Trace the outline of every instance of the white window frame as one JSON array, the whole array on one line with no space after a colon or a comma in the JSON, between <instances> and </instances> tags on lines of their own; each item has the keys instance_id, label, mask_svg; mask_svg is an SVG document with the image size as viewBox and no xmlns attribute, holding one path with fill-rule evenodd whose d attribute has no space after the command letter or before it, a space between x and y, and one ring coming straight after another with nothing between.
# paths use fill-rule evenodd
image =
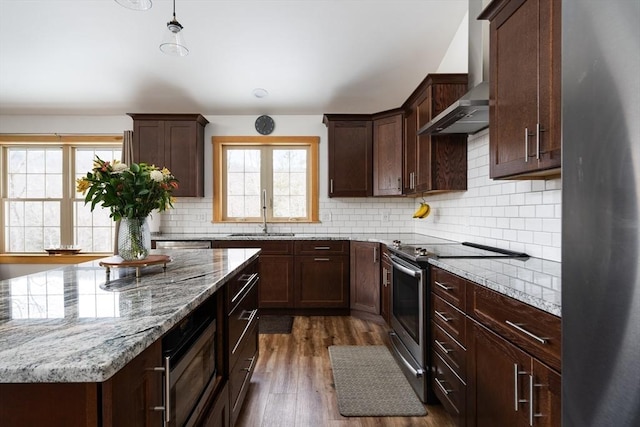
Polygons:
<instances>
[{"instance_id":1,"label":"white window frame","mask_svg":"<svg viewBox=\"0 0 640 427\"><path fill-rule=\"evenodd\" d=\"M215 136L211 138L214 152L213 159L213 180L214 184L213 217L213 222L240 223L258 223L263 221L262 216L252 217L227 217L226 212L226 150L231 147L250 149L271 150L279 148L307 148L307 217L273 218L273 204L269 202L272 198L272 185L266 184L268 202L267 205L267 221L275 223L306 223L319 222L319 200L318 155L320 138L315 136ZM265 177L273 173L271 161L261 163L261 175Z\"/></svg>"},{"instance_id":2,"label":"white window frame","mask_svg":"<svg viewBox=\"0 0 640 427\"><path fill-rule=\"evenodd\" d=\"M5 202L10 200L41 201L47 201L47 198L19 199L8 199L8 163L7 148L32 148L32 149L57 147L62 149L63 165L63 184L62 198L50 199L60 201L60 245L73 245L75 237L74 217L74 203L77 202L75 184L76 172L83 173L88 171L75 171L75 149L80 148L122 148L123 135L85 135L57 134L53 135L3 134L0 137L0 202L0 225L2 229L2 239L0 239L0 253L15 254L33 254L37 252L7 252L5 245L5 221L6 217ZM36 254L44 253L44 249Z\"/></svg>"}]
</instances>

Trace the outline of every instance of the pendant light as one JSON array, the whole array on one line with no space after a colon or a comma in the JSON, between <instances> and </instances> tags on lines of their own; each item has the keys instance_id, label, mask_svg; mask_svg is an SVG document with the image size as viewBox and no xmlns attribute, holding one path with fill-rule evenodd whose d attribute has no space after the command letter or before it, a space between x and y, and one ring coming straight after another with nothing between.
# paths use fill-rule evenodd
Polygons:
<instances>
[{"instance_id":1,"label":"pendant light","mask_svg":"<svg viewBox=\"0 0 640 427\"><path fill-rule=\"evenodd\" d=\"M134 10L142 11L150 9L152 6L152 0L115 0L117 3L126 8Z\"/></svg>"},{"instance_id":2,"label":"pendant light","mask_svg":"<svg viewBox=\"0 0 640 427\"><path fill-rule=\"evenodd\" d=\"M183 27L176 19L175 8L175 0L173 0L173 19L167 23L167 30L165 33L164 39L160 45L160 50L164 53L177 56L184 56L188 55L189 51L187 47L182 33Z\"/></svg>"}]
</instances>

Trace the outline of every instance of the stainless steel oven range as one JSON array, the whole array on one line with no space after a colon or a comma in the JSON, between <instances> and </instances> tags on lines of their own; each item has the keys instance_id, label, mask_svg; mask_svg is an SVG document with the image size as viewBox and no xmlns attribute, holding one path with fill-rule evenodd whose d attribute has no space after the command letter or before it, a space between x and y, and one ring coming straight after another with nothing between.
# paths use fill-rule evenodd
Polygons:
<instances>
[{"instance_id":1,"label":"stainless steel oven range","mask_svg":"<svg viewBox=\"0 0 640 427\"><path fill-rule=\"evenodd\" d=\"M423 243L404 244L397 239L390 248L389 260L392 264L391 325L390 340L393 354L416 393L423 402L432 403L437 401L431 387L431 340L429 312L431 304L430 299L429 258L529 258L526 254L466 242L458 243L441 239L425 237Z\"/></svg>"}]
</instances>

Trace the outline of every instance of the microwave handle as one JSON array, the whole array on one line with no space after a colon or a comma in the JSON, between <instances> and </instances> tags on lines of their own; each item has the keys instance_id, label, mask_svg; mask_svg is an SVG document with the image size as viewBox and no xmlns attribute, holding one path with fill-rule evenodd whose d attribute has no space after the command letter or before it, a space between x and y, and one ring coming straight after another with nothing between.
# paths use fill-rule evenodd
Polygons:
<instances>
[{"instance_id":1,"label":"microwave handle","mask_svg":"<svg viewBox=\"0 0 640 427\"><path fill-rule=\"evenodd\" d=\"M163 406L156 406L152 408L155 411L163 411L165 416L164 415L163 426L166 427L169 425L170 421L171 394L170 385L170 357L164 357L164 367L156 367L152 369L155 371L163 372L164 382L164 387Z\"/></svg>"}]
</instances>

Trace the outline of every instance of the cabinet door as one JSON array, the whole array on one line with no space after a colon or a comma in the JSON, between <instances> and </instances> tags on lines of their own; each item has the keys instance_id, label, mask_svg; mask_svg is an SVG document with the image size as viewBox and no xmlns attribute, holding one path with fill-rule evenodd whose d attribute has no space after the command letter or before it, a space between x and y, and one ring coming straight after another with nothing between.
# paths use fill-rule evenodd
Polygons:
<instances>
[{"instance_id":1,"label":"cabinet door","mask_svg":"<svg viewBox=\"0 0 640 427\"><path fill-rule=\"evenodd\" d=\"M467 319L470 335L468 340L467 355L467 406L468 412L467 425L481 427L512 426L523 426L528 425L529 396L529 381L531 358L525 353L502 338L477 323Z\"/></svg>"},{"instance_id":2,"label":"cabinet door","mask_svg":"<svg viewBox=\"0 0 640 427\"><path fill-rule=\"evenodd\" d=\"M413 194L415 190L416 154L418 121L417 120L417 106L412 106L407 113L405 117L404 126L403 151L403 194Z\"/></svg>"},{"instance_id":3,"label":"cabinet door","mask_svg":"<svg viewBox=\"0 0 640 427\"><path fill-rule=\"evenodd\" d=\"M161 167L165 166L169 168L168 161L165 157L164 141L165 139L165 122L161 120L134 120L133 152L135 162L143 162Z\"/></svg>"},{"instance_id":4,"label":"cabinet door","mask_svg":"<svg viewBox=\"0 0 640 427\"><path fill-rule=\"evenodd\" d=\"M490 177L495 178L521 175L560 166L560 99L559 0L512 0L491 21L490 50L491 61L490 146Z\"/></svg>"},{"instance_id":5,"label":"cabinet door","mask_svg":"<svg viewBox=\"0 0 640 427\"><path fill-rule=\"evenodd\" d=\"M329 165L329 197L364 197L372 195L372 125L371 120L356 120L352 121L329 121L329 151L328 155Z\"/></svg>"},{"instance_id":6,"label":"cabinet door","mask_svg":"<svg viewBox=\"0 0 640 427\"><path fill-rule=\"evenodd\" d=\"M428 135L417 135L415 155L416 159L416 170L414 178L414 188L415 192L422 192L430 190L432 187L431 175L432 153L432 136ZM417 101L417 113L418 129L430 121L433 116L431 108L432 102L432 86L429 86Z\"/></svg>"},{"instance_id":7,"label":"cabinet door","mask_svg":"<svg viewBox=\"0 0 640 427\"><path fill-rule=\"evenodd\" d=\"M166 165L171 171L175 177L179 179L179 187L175 190L173 194L178 197L199 196L204 196L203 180L197 178L204 175L204 134L200 135L199 132L203 132L201 125L194 121L166 121L164 128L165 133L164 142L165 140L164 148Z\"/></svg>"},{"instance_id":8,"label":"cabinet door","mask_svg":"<svg viewBox=\"0 0 640 427\"><path fill-rule=\"evenodd\" d=\"M350 308L354 310L358 310L374 314L380 314L380 243L362 242L351 242L350 266Z\"/></svg>"},{"instance_id":9,"label":"cabinet door","mask_svg":"<svg viewBox=\"0 0 640 427\"><path fill-rule=\"evenodd\" d=\"M259 272L260 276L259 293L259 308L289 308L294 306L294 257L289 255L260 255L259 260Z\"/></svg>"},{"instance_id":10,"label":"cabinet door","mask_svg":"<svg viewBox=\"0 0 640 427\"><path fill-rule=\"evenodd\" d=\"M349 308L349 256L336 255L296 256L295 269L295 307L300 308Z\"/></svg>"},{"instance_id":11,"label":"cabinet door","mask_svg":"<svg viewBox=\"0 0 640 427\"><path fill-rule=\"evenodd\" d=\"M163 405L162 391L163 387L163 373L152 369L162 366L161 342L158 340L150 346L102 385L103 413L103 426L142 426L149 427L161 425L163 418L164 412L151 410L154 407L159 407Z\"/></svg>"},{"instance_id":12,"label":"cabinet door","mask_svg":"<svg viewBox=\"0 0 640 427\"><path fill-rule=\"evenodd\" d=\"M402 195L402 162L403 118L402 114L397 114L392 116L374 120L373 125L373 196L379 196Z\"/></svg>"},{"instance_id":13,"label":"cabinet door","mask_svg":"<svg viewBox=\"0 0 640 427\"><path fill-rule=\"evenodd\" d=\"M533 367L532 381L533 397L531 420L533 421L533 426L548 427L556 427L561 425L561 375L555 371L534 358L532 359Z\"/></svg>"}]
</instances>

